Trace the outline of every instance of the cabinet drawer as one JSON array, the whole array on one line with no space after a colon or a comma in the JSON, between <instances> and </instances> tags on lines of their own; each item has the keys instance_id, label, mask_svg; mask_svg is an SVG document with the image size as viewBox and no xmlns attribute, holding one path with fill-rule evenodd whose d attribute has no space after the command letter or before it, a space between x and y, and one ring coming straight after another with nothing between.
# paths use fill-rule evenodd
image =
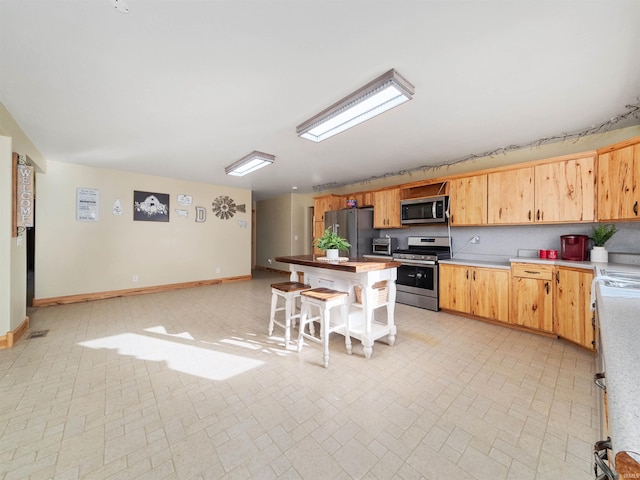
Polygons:
<instances>
[{"instance_id":1,"label":"cabinet drawer","mask_svg":"<svg viewBox=\"0 0 640 480\"><path fill-rule=\"evenodd\" d=\"M513 263L511 266L511 272L514 277L548 280L553 280L553 266L530 264Z\"/></svg>"}]
</instances>

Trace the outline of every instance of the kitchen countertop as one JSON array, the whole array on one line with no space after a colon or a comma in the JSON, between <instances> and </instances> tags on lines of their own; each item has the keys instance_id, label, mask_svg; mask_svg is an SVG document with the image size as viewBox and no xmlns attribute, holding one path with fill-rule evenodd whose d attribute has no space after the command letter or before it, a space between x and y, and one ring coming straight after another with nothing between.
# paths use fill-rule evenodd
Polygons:
<instances>
[{"instance_id":1,"label":"kitchen countertop","mask_svg":"<svg viewBox=\"0 0 640 480\"><path fill-rule=\"evenodd\" d=\"M442 264L461 265L475 267L495 268L502 269L510 269L510 264L508 261L500 262L502 261L482 260L458 259L447 259L445 260L439 260L439 263Z\"/></svg>"},{"instance_id":2,"label":"kitchen countertop","mask_svg":"<svg viewBox=\"0 0 640 480\"><path fill-rule=\"evenodd\" d=\"M459 259L452 259L440 260L439 263L443 264L464 265L480 267L508 269L510 268L511 263L528 263L542 265L548 265L579 268L588 270L592 270L598 275L603 275L605 270L624 271L640 271L640 267L636 265L632 265L616 263L604 263L585 261L576 261L557 259L554 260L542 259L535 257L513 257L503 261L495 260Z\"/></svg>"},{"instance_id":3,"label":"kitchen countertop","mask_svg":"<svg viewBox=\"0 0 640 480\"><path fill-rule=\"evenodd\" d=\"M640 383L639 379L640 359L640 322L637 317L640 306L640 294L639 290L607 287L600 282L596 282L596 295L601 341L601 348L605 365L609 426L614 454L626 451L634 461L640 463ZM626 296L636 296L631 298Z\"/></svg>"},{"instance_id":4,"label":"kitchen countertop","mask_svg":"<svg viewBox=\"0 0 640 480\"><path fill-rule=\"evenodd\" d=\"M361 258L350 258L345 261L332 261L322 260L323 256L309 255L299 255L297 256L289 256L275 257L275 261L285 263L309 266L313 267L357 273L395 268L399 267L401 263L392 260Z\"/></svg>"}]
</instances>

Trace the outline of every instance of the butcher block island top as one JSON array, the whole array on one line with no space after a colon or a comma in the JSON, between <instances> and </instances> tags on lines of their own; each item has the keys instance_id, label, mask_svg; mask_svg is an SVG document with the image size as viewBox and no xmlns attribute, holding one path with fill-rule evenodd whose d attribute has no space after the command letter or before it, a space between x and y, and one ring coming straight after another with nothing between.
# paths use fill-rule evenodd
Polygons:
<instances>
[{"instance_id":1,"label":"butcher block island top","mask_svg":"<svg viewBox=\"0 0 640 480\"><path fill-rule=\"evenodd\" d=\"M275 261L285 263L349 272L359 273L400 267L401 263L392 260L361 258L350 258L345 261L332 261L321 259L321 256L313 255L300 255L298 256L283 256L275 257Z\"/></svg>"}]
</instances>

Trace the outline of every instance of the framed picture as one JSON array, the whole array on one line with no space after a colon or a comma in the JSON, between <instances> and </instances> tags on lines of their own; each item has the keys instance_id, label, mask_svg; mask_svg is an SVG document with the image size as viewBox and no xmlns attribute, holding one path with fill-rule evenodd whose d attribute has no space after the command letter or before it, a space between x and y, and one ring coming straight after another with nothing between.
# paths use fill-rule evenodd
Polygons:
<instances>
[{"instance_id":1,"label":"framed picture","mask_svg":"<svg viewBox=\"0 0 640 480\"><path fill-rule=\"evenodd\" d=\"M144 221L165 222L169 222L170 201L169 194L139 191L134 191L134 221Z\"/></svg>"}]
</instances>

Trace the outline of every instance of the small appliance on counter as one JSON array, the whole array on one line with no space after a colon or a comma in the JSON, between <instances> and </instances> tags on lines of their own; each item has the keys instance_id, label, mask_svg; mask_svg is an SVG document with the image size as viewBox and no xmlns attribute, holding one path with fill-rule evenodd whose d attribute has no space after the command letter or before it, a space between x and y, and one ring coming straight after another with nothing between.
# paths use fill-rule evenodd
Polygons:
<instances>
[{"instance_id":1,"label":"small appliance on counter","mask_svg":"<svg viewBox=\"0 0 640 480\"><path fill-rule=\"evenodd\" d=\"M379 238L373 238L372 243L372 251L374 255L379 255L392 257L394 251L398 249L398 239L389 237L383 237Z\"/></svg>"},{"instance_id":2,"label":"small appliance on counter","mask_svg":"<svg viewBox=\"0 0 640 480\"><path fill-rule=\"evenodd\" d=\"M573 261L586 261L588 258L588 243L589 237L586 235L561 235L561 259Z\"/></svg>"}]
</instances>

